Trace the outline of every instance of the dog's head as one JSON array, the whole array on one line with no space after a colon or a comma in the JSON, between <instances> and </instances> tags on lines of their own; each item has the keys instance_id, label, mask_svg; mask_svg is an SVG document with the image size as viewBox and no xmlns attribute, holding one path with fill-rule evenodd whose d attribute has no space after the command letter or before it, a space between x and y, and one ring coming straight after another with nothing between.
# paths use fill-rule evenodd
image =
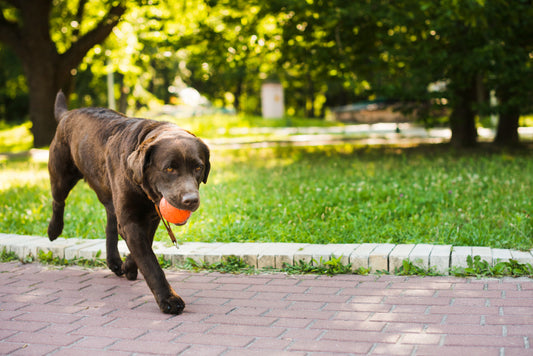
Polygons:
<instances>
[{"instance_id":1,"label":"dog's head","mask_svg":"<svg viewBox=\"0 0 533 356\"><path fill-rule=\"evenodd\" d=\"M170 204L179 209L194 211L198 208L200 201L198 189L201 182L206 183L210 169L210 154L207 145L193 134L173 126L162 126L149 133L127 159L128 170L133 181L141 187L155 203L159 203L163 195Z\"/></svg>"}]
</instances>

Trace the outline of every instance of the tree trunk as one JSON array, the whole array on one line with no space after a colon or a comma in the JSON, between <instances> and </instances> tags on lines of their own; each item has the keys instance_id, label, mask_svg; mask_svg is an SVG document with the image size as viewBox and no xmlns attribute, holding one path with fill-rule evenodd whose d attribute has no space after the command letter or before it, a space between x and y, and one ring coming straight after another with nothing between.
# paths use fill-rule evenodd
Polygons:
<instances>
[{"instance_id":1,"label":"tree trunk","mask_svg":"<svg viewBox=\"0 0 533 356\"><path fill-rule=\"evenodd\" d=\"M501 108L499 118L496 135L494 141L495 145L508 146L514 146L519 145L519 137L518 132L520 113L520 106L509 104L509 99L512 99L512 94L507 89L501 89L497 92Z\"/></svg>"},{"instance_id":2,"label":"tree trunk","mask_svg":"<svg viewBox=\"0 0 533 356\"><path fill-rule=\"evenodd\" d=\"M520 114L520 110L516 107L515 110L509 110L505 112L500 114L496 135L494 141L495 144L503 146L514 146L519 145L519 138L518 131Z\"/></svg>"},{"instance_id":3,"label":"tree trunk","mask_svg":"<svg viewBox=\"0 0 533 356\"><path fill-rule=\"evenodd\" d=\"M452 146L459 148L472 147L476 146L477 142L477 130L475 120L475 112L472 105L476 99L476 89L475 84L473 84L464 88L459 88L454 91L454 99L452 105L452 112L450 116L450 126L452 133L451 141Z\"/></svg>"},{"instance_id":4,"label":"tree trunk","mask_svg":"<svg viewBox=\"0 0 533 356\"><path fill-rule=\"evenodd\" d=\"M53 0L25 0L9 2L20 12L21 22L16 22L6 19L0 10L0 39L12 48L22 62L28 83L30 102L29 114L33 124L32 129L35 147L43 147L49 145L55 133L56 123L53 112L56 93L61 87L68 95L72 79L71 70L76 68L90 49L95 45L104 41L118 22L125 9L122 5L113 6L95 27L75 41L66 52L59 54L55 45L50 36L49 16ZM79 19L83 14L83 7L86 1L80 1L78 12Z\"/></svg>"},{"instance_id":5,"label":"tree trunk","mask_svg":"<svg viewBox=\"0 0 533 356\"><path fill-rule=\"evenodd\" d=\"M54 117L54 105L55 97L59 87L55 82L53 72L47 72L38 67L34 67L27 71L27 75L29 87L29 110L32 121L32 132L34 139L34 147L44 147L50 144L54 136L57 123Z\"/></svg>"}]
</instances>

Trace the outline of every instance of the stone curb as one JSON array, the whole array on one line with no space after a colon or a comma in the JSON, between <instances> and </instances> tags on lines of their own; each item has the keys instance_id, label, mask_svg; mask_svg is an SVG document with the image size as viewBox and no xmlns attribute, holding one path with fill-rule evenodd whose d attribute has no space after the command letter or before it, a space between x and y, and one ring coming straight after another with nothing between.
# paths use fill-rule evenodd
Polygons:
<instances>
[{"instance_id":1,"label":"stone curb","mask_svg":"<svg viewBox=\"0 0 533 356\"><path fill-rule=\"evenodd\" d=\"M351 244L330 244L280 243L219 243L185 242L177 249L162 242L156 241L153 246L156 256L162 256L176 265L183 264L189 257L198 262L215 263L230 255L241 257L248 265L258 268L282 268L284 263L292 265L301 261L314 264L322 264L332 257L341 258L341 263L345 265L351 263L354 271L360 268L368 268L371 272L384 271L393 272L402 265L403 260L409 260L415 265L425 269L432 268L442 274L448 274L450 267L467 267L467 256L478 256L492 264L513 259L522 264L528 263L533 265L533 250L528 252L513 250L484 247L420 244L379 244L373 243ZM0 250L5 249L20 256L37 255L39 250L46 252L52 251L53 256L70 259L75 258L106 258L105 239L58 238L53 243L44 237L0 233ZM121 255L126 256L129 252L125 242L120 239L119 250Z\"/></svg>"}]
</instances>

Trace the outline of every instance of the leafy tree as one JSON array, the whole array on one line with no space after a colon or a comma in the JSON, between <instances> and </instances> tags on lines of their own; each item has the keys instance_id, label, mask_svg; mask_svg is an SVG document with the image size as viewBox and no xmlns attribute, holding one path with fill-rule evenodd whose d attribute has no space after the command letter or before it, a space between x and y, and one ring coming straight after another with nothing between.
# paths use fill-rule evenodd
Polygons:
<instances>
[{"instance_id":1,"label":"leafy tree","mask_svg":"<svg viewBox=\"0 0 533 356\"><path fill-rule=\"evenodd\" d=\"M53 106L55 95L60 88L69 93L72 76L88 51L95 45L104 41L118 22L125 9L124 5L88 0L81 0L77 2L45 0L6 0L0 3L0 40L10 47L21 61L28 82L29 94L29 113L33 124L32 129L35 147L47 146L53 138L56 124L53 115Z\"/></svg>"},{"instance_id":2,"label":"leafy tree","mask_svg":"<svg viewBox=\"0 0 533 356\"><path fill-rule=\"evenodd\" d=\"M494 0L486 3L487 15L487 20L490 25L487 32L488 42L486 48L487 56L490 60L490 65L487 85L495 90L499 103L496 109L499 115L499 119L495 141L498 145L515 145L519 142L518 129L520 115L530 112L533 108L533 60L533 4L529 1L514 1Z\"/></svg>"},{"instance_id":3,"label":"leafy tree","mask_svg":"<svg viewBox=\"0 0 533 356\"><path fill-rule=\"evenodd\" d=\"M405 76L412 84L401 87L393 86L392 92L402 92L408 96L418 92L421 97L430 97L423 93L429 83L437 81L447 82L446 92L442 94L452 108L449 119L452 132L452 145L462 147L475 145L477 140L476 115L491 112L484 100L485 88L495 88L500 104L497 109L500 117L496 142L518 142L518 118L525 108L531 94L531 74L532 8L530 1L513 2L502 0L487 1L475 0L460 1L454 0L426 1L405 0L393 2L383 1L381 7L386 6L388 16L383 16L390 38L386 43L385 53L391 58L389 74L395 73L396 69L403 67ZM390 82L401 84L406 82L397 78Z\"/></svg>"}]
</instances>

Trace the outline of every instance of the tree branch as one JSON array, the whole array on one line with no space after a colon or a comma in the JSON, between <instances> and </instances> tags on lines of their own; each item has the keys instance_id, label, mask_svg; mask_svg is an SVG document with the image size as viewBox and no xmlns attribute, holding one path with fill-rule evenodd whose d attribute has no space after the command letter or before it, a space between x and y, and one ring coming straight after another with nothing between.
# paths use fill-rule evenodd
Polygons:
<instances>
[{"instance_id":1,"label":"tree branch","mask_svg":"<svg viewBox=\"0 0 533 356\"><path fill-rule=\"evenodd\" d=\"M123 5L119 5L111 8L106 16L90 31L80 37L78 41L74 42L68 50L60 56L61 64L65 71L69 71L77 66L81 62L88 51L95 45L103 42L109 35L113 29L118 23L122 15L126 9Z\"/></svg>"}]
</instances>

